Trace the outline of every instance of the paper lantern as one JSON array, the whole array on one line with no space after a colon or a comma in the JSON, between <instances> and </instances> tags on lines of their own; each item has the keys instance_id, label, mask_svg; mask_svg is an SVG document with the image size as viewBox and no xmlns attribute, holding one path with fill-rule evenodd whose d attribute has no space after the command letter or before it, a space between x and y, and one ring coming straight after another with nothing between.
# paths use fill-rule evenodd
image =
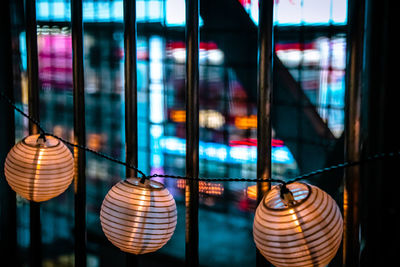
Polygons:
<instances>
[{"instance_id":1,"label":"paper lantern","mask_svg":"<svg viewBox=\"0 0 400 267\"><path fill-rule=\"evenodd\" d=\"M4 171L8 183L14 191L26 199L37 202L46 201L59 195L65 191L71 183L73 179L74 169L74 163L72 154L63 142L51 136L46 136L46 139L38 138L40 135L31 135L16 144L9 152L5 161Z\"/></svg>"},{"instance_id":2,"label":"paper lantern","mask_svg":"<svg viewBox=\"0 0 400 267\"><path fill-rule=\"evenodd\" d=\"M114 185L107 194L102 204L101 208L100 219L103 231L110 242L125 252L136 254L142 254L156 251L166 244L173 234L177 221L177 213L175 201L170 193L161 183L150 180L141 183L139 178L129 178Z\"/></svg>"},{"instance_id":3,"label":"paper lantern","mask_svg":"<svg viewBox=\"0 0 400 267\"><path fill-rule=\"evenodd\" d=\"M333 259L341 243L343 228L343 223L340 211L335 201L326 193L317 187L303 183L296 182L286 186L292 192L284 195L285 199L281 198L281 193L280 186L274 186L264 197L257 208L254 221L253 230L253 234L256 245L263 256L274 265L278 267L303 266L325 266Z\"/></svg>"}]
</instances>

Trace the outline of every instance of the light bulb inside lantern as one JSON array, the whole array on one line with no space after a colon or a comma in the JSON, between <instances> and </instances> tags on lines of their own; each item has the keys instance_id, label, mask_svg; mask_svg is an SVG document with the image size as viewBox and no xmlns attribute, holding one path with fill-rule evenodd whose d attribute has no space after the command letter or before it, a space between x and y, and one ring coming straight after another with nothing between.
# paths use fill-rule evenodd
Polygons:
<instances>
[{"instance_id":1,"label":"light bulb inside lantern","mask_svg":"<svg viewBox=\"0 0 400 267\"><path fill-rule=\"evenodd\" d=\"M146 180L142 184L139 178L129 178L114 185L107 194L101 206L100 219L103 231L110 242L125 252L136 254L143 254L155 251L159 249L167 243L174 233L177 221L177 212L175 200L163 184L150 180Z\"/></svg>"},{"instance_id":2,"label":"light bulb inside lantern","mask_svg":"<svg viewBox=\"0 0 400 267\"><path fill-rule=\"evenodd\" d=\"M264 197L257 208L254 220L253 231L254 240L258 249L265 258L274 265L278 267L305 266L326 266L334 257L341 243L343 228L343 221L339 208L334 200L324 191L314 186L297 182L287 185L288 192L281 192L281 186L274 186Z\"/></svg>"},{"instance_id":3,"label":"light bulb inside lantern","mask_svg":"<svg viewBox=\"0 0 400 267\"><path fill-rule=\"evenodd\" d=\"M15 145L8 154L4 166L4 170L7 181L13 190L23 197L31 201L40 202L48 200L57 196L64 192L72 182L74 173L73 169L74 165L72 154L63 142L53 137L40 135L37 134L26 137Z\"/></svg>"}]
</instances>

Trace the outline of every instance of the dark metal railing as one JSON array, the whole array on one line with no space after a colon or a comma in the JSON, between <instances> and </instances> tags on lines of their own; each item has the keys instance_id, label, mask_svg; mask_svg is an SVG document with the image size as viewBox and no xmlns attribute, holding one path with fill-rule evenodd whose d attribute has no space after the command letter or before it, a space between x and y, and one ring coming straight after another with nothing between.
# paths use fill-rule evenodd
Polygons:
<instances>
[{"instance_id":1,"label":"dark metal railing","mask_svg":"<svg viewBox=\"0 0 400 267\"><path fill-rule=\"evenodd\" d=\"M187 0L186 3L186 75L186 176L198 178L199 174L199 0ZM199 186L198 181L194 180L186 181L185 197L186 201L186 249L185 253L186 257L186 266L197 267L199 263L198 241L199 243L198 220L199 196Z\"/></svg>"},{"instance_id":2,"label":"dark metal railing","mask_svg":"<svg viewBox=\"0 0 400 267\"><path fill-rule=\"evenodd\" d=\"M29 115L38 121L40 121L39 110L39 87L38 64L38 55L36 19L36 0L30 0L25 2L25 17L26 37L27 59L28 92L28 105ZM30 201L30 265L33 267L40 267L42 259L41 221L40 214L40 203ZM37 125L29 121L29 134L36 134L40 132Z\"/></svg>"},{"instance_id":3,"label":"dark metal railing","mask_svg":"<svg viewBox=\"0 0 400 267\"><path fill-rule=\"evenodd\" d=\"M126 163L134 166L138 166L138 128L137 123L138 119L137 104L137 50L136 43L137 39L136 20L136 0L124 0L124 45L125 67L124 71L125 83L125 139L126 159ZM131 267L138 266L138 256L127 253L126 257L127 265ZM126 177L137 177L137 170L130 168L126 168Z\"/></svg>"},{"instance_id":4,"label":"dark metal railing","mask_svg":"<svg viewBox=\"0 0 400 267\"><path fill-rule=\"evenodd\" d=\"M17 250L17 217L16 194L8 185L3 172L0 172L0 255L2 259L2 264L10 262L16 267L20 266L20 261ZM0 93L5 94L9 99L14 100L13 72L12 43L10 5L10 1L3 1L0 13L0 34L1 38L0 43L0 85ZM10 106L0 104L0 166L4 166L5 159L8 153L15 143L15 121L14 110Z\"/></svg>"},{"instance_id":5,"label":"dark metal railing","mask_svg":"<svg viewBox=\"0 0 400 267\"><path fill-rule=\"evenodd\" d=\"M365 0L359 0L355 1L349 1L348 14L349 25L348 32L347 62L346 83L347 87L346 94L345 149L345 160L354 162L361 160L361 95L363 84L362 76L363 72L364 52L365 3ZM360 252L360 209L359 205L360 195L360 165L345 169L343 205L344 225L343 246L343 266L354 267L359 266Z\"/></svg>"},{"instance_id":6,"label":"dark metal railing","mask_svg":"<svg viewBox=\"0 0 400 267\"><path fill-rule=\"evenodd\" d=\"M83 40L83 19L82 0L71 0L71 7L72 38L73 60L73 101L74 123L74 143L85 147L86 141L85 118L85 101L84 78L84 63ZM75 243L75 266L86 266L87 247L86 226L86 152L75 147L74 152L75 168L74 175L75 213Z\"/></svg>"},{"instance_id":7,"label":"dark metal railing","mask_svg":"<svg viewBox=\"0 0 400 267\"><path fill-rule=\"evenodd\" d=\"M257 104L257 179L270 179L272 170L271 151L272 134L271 117L272 94L273 86L273 60L274 50L273 27L273 12L274 2L267 0L260 0L258 36L259 47L258 62L258 81ZM261 202L264 195L270 188L270 183L257 182L257 203ZM256 260L257 266L270 266L257 249Z\"/></svg>"},{"instance_id":8,"label":"dark metal railing","mask_svg":"<svg viewBox=\"0 0 400 267\"><path fill-rule=\"evenodd\" d=\"M259 24L258 92L257 137L258 141L257 152L257 179L271 179L271 116L273 53L273 1L261 1ZM186 0L186 176L198 178L199 174L199 0ZM349 6L350 32L349 36L348 91L347 100L348 114L346 138L347 161L360 161L360 94L364 39L363 35L365 0L358 0ZM136 0L124 0L125 95L126 151L126 162L131 165L138 166L137 91L136 23ZM85 115L84 66L82 5L82 0L71 0L72 41L73 57L74 143L84 147L86 143ZM359 226L358 205L360 177L359 167L353 167L346 170L345 201L344 264L346 266L359 266L359 245L358 234ZM86 250L86 157L85 150L74 148L75 168L74 186L75 198L75 266L86 266L87 255ZM29 111L29 115L39 122L39 83L35 0L27 0L25 7ZM199 237L198 222L199 196L198 179L188 179L186 185L186 266L194 267L199 266ZM30 202L30 267L42 266L40 207L38 203ZM16 248L16 224L15 197L13 193L8 196L10 206L9 221L13 225L9 235L15 239ZM269 189L271 184L258 182L257 187L258 203ZM258 252L257 257L257 266L265 266L269 264ZM127 266L138 265L137 257L127 256ZM32 134L38 133L37 125L30 122L28 131ZM127 167L126 172L127 177L137 176L136 170ZM9 120L14 121L13 112L9 110L5 113ZM13 144L13 133L8 136L8 145ZM7 129L15 130L12 122ZM8 95L12 97L12 91L6 91ZM8 73L5 77L9 78L13 75ZM11 65L11 59L7 61Z\"/></svg>"}]
</instances>

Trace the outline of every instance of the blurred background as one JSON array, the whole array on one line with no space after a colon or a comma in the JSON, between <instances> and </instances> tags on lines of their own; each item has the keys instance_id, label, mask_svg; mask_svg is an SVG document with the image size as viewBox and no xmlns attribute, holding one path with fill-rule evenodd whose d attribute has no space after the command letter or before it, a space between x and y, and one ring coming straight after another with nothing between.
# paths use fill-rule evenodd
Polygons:
<instances>
[{"instance_id":1,"label":"blurred background","mask_svg":"<svg viewBox=\"0 0 400 267\"><path fill-rule=\"evenodd\" d=\"M274 67L272 169L273 177L285 179L338 162L342 158L343 144L346 47L347 0L275 0L275 52ZM258 0L201 0L200 13L200 176L211 178L225 177L244 178L256 178L257 74L257 44ZM139 168L148 173L185 175L185 0L137 0L137 21ZM125 160L123 12L123 0L83 0L85 85L87 144L89 148ZM256 189L254 183L218 183L200 182L199 239L200 266L255 266L255 247L252 235L253 214L256 206ZM45 129L61 137L72 140L73 115L72 92L72 51L70 27L70 2L66 0L37 0L38 45L40 88L40 118ZM88 266L117 266L125 263L125 255L107 241L102 232L99 219L99 213L102 201L111 186L125 177L125 168L87 153L87 210ZM73 266L74 199L72 185L64 194L42 205L42 233L44 266ZM180 266L184 263L185 235L184 180L164 179L162 181L174 196L178 210L178 224L172 239L159 251L149 256L141 256L138 261L144 266ZM26 51L22 0L14 2L14 54L15 92L17 104L27 112ZM18 196L18 243L22 263L28 266L29 232L29 203ZM27 121L16 113L17 141L28 134ZM336 180L325 180L319 185L334 197L339 194Z\"/></svg>"}]
</instances>

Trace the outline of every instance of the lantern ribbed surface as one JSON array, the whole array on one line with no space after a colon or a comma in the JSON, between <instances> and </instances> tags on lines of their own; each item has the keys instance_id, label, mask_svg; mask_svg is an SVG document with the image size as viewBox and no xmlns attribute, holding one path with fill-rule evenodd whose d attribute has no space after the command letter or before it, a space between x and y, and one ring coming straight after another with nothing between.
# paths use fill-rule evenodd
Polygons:
<instances>
[{"instance_id":1,"label":"lantern ribbed surface","mask_svg":"<svg viewBox=\"0 0 400 267\"><path fill-rule=\"evenodd\" d=\"M65 144L51 136L46 136L46 141L38 139L39 135L31 135L18 142L10 151L7 156L4 168L6 179L11 188L23 197L31 201L40 202L48 200L59 195L65 191L71 183L73 179L74 169L74 163L72 154Z\"/></svg>"},{"instance_id":2,"label":"lantern ribbed surface","mask_svg":"<svg viewBox=\"0 0 400 267\"><path fill-rule=\"evenodd\" d=\"M300 267L313 266L326 266L334 257L341 243L343 228L343 221L339 208L334 200L326 193L322 190L314 186L303 183L296 182L286 186L293 194L295 202L294 204L287 206L280 196L280 186L274 186L264 197L257 208L254 221L253 230L254 240L258 249L265 258L274 265L278 267L289 267L296 266Z\"/></svg>"},{"instance_id":3,"label":"lantern ribbed surface","mask_svg":"<svg viewBox=\"0 0 400 267\"><path fill-rule=\"evenodd\" d=\"M177 223L177 212L174 198L164 186L164 185L158 182L150 180L145 180L145 183L141 183L139 178L129 178L114 185L107 194L101 206L100 219L103 231L110 242L125 252L136 254L142 254L156 251L166 244L173 234Z\"/></svg>"}]
</instances>

